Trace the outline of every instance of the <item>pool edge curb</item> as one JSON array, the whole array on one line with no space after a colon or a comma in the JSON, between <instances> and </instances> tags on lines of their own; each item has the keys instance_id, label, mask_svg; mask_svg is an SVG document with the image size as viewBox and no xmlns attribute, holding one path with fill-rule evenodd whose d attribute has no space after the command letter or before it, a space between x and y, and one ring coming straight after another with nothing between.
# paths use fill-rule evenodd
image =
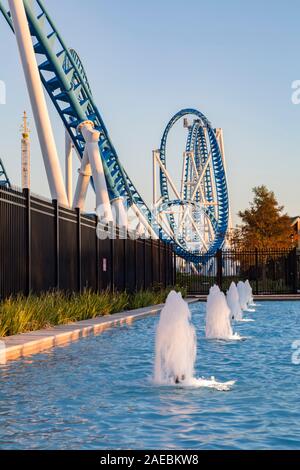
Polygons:
<instances>
[{"instance_id":1,"label":"pool edge curb","mask_svg":"<svg viewBox=\"0 0 300 470\"><path fill-rule=\"evenodd\" d=\"M57 326L48 329L44 329L17 335L1 338L1 341L4 346L4 359L0 360L0 364L19 359L23 357L34 355L53 348L65 346L86 337L97 335L110 328L121 326L125 324L129 325L134 321L150 316L158 314L165 304L160 304L155 306L146 307L134 310L126 311L106 316L100 316L93 319L81 321L67 325ZM195 298L187 298L186 300L189 304L199 301Z\"/></svg>"}]
</instances>

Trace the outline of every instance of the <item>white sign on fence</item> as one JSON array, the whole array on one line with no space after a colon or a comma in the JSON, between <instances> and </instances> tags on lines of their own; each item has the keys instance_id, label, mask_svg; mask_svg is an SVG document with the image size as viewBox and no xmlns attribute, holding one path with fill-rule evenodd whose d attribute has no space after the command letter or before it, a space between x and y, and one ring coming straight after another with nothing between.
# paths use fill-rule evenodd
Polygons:
<instances>
[{"instance_id":1,"label":"white sign on fence","mask_svg":"<svg viewBox=\"0 0 300 470\"><path fill-rule=\"evenodd\" d=\"M103 258L103 272L107 272L107 259L105 258Z\"/></svg>"}]
</instances>

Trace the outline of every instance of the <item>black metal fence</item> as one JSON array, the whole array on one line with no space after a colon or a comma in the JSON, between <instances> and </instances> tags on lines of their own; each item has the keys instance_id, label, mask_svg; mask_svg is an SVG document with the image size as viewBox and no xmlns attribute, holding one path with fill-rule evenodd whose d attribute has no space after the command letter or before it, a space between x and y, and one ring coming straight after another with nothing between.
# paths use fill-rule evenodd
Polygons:
<instances>
[{"instance_id":1,"label":"black metal fence","mask_svg":"<svg viewBox=\"0 0 300 470\"><path fill-rule=\"evenodd\" d=\"M101 240L96 234L97 218L58 206L56 202L50 202L39 197L33 196L27 191L22 192L15 190L0 188L0 298L16 294L32 292L37 293L53 289L59 289L67 291L80 291L87 287L96 291L108 288L131 291L160 285L167 286L174 284L174 257L171 247L160 241L145 239L126 239L116 232L116 240L104 235L105 227L100 228Z\"/></svg>"},{"instance_id":2,"label":"black metal fence","mask_svg":"<svg viewBox=\"0 0 300 470\"><path fill-rule=\"evenodd\" d=\"M202 266L195 266L175 257L170 246L158 240L124 238L118 231L115 238L108 237L105 227L100 227L100 240L96 233L98 218L58 206L56 201L52 202L32 195L27 191L0 188L0 298L20 293L41 292L53 289L79 292L86 288L97 291L109 288L131 292L155 286L167 286L177 284L185 286L190 294L207 294L211 286L216 283L225 291L232 281L250 279L255 294L277 294L296 293L300 291L300 253L296 250L260 250L250 251L224 250L211 257Z\"/></svg>"},{"instance_id":3,"label":"black metal fence","mask_svg":"<svg viewBox=\"0 0 300 470\"><path fill-rule=\"evenodd\" d=\"M300 292L300 254L296 249L292 250L284 250L251 250L247 251L227 250L219 251L216 256L210 257L207 262L200 266L189 265L178 259L177 264L176 282L185 286L190 294L207 294L210 287L214 284L218 284L225 292L229 287L231 282L249 279L253 288L254 294L288 294Z\"/></svg>"}]
</instances>

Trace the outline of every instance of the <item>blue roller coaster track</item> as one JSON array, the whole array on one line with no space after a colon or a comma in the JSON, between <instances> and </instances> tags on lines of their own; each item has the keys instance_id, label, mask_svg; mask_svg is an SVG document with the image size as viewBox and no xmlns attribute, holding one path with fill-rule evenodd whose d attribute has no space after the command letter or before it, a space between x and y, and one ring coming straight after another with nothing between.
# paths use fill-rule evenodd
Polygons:
<instances>
[{"instance_id":1,"label":"blue roller coaster track","mask_svg":"<svg viewBox=\"0 0 300 470\"><path fill-rule=\"evenodd\" d=\"M99 148L103 163L110 198L123 197L129 206L135 204L146 219L151 225L158 237L167 243L172 244L174 250L178 256L194 263L202 263L204 258L202 254L191 252L168 235L156 221L151 211L147 206L123 167L119 159L99 111L94 102L88 78L78 54L72 49L68 49L41 0L24 0L26 12L37 60L42 83L68 132L78 153L82 159L85 145L83 137L78 129L79 124L87 120L93 121L96 130L100 132ZM224 190L225 183L220 180L225 178L213 129L209 126L212 142L214 143L213 156L215 164L215 169L219 174L218 182L220 190ZM216 221L216 237L215 242L210 251L216 249L221 245L226 229L225 204L221 223ZM13 32L13 25L10 14L0 0L0 9ZM196 112L203 121L207 121L201 113Z\"/></svg>"},{"instance_id":2,"label":"blue roller coaster track","mask_svg":"<svg viewBox=\"0 0 300 470\"><path fill-rule=\"evenodd\" d=\"M0 187L2 187L11 188L11 184L4 166L2 159L0 157Z\"/></svg>"},{"instance_id":3,"label":"blue roller coaster track","mask_svg":"<svg viewBox=\"0 0 300 470\"><path fill-rule=\"evenodd\" d=\"M193 123L189 128L186 146L186 153L191 152L194 154L195 164L199 174L205 168L204 187L205 202L209 203L213 203L213 186L215 187L216 197L215 205L211 204L204 207L203 210L211 225L214 233L214 237L207 250L205 256L209 257L223 246L228 227L229 207L228 194L226 176L223 160L215 131L206 117L200 111L193 109L183 109L172 117L165 130L162 139L160 149L160 158L162 163L165 168L167 167L167 143L169 134L171 130L178 121L186 116L191 115L196 118ZM193 167L189 159L186 159L184 174L184 186L183 200L178 200L170 201L170 196L168 186L168 181L165 173L161 168L160 173L160 185L162 200L164 205L187 205L192 203L196 204L200 202L200 190L197 191L195 197L192 202L193 186L190 184L192 179ZM171 228L175 234L177 230L176 223L173 215L169 213L168 217ZM211 155L212 165L205 165ZM179 242L184 244L184 239Z\"/></svg>"}]
</instances>

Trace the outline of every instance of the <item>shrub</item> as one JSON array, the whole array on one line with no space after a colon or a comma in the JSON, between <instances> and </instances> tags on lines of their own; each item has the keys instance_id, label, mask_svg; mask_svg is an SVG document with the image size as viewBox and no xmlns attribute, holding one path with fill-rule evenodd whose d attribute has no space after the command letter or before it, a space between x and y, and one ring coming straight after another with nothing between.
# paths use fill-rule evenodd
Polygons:
<instances>
[{"instance_id":1,"label":"shrub","mask_svg":"<svg viewBox=\"0 0 300 470\"><path fill-rule=\"evenodd\" d=\"M112 292L108 290L96 293L86 289L82 294L72 293L64 293L57 291L49 292L39 295L31 295L27 297L23 295L9 298L0 302L0 337L18 334L41 329L57 325L62 325L74 322L93 318L103 315L107 315L126 310L135 309L163 303L172 288L164 289L158 285L152 290L141 290L133 294L129 294L126 292ZM183 288L176 286L177 291L181 290L183 295L187 295Z\"/></svg>"}]
</instances>

